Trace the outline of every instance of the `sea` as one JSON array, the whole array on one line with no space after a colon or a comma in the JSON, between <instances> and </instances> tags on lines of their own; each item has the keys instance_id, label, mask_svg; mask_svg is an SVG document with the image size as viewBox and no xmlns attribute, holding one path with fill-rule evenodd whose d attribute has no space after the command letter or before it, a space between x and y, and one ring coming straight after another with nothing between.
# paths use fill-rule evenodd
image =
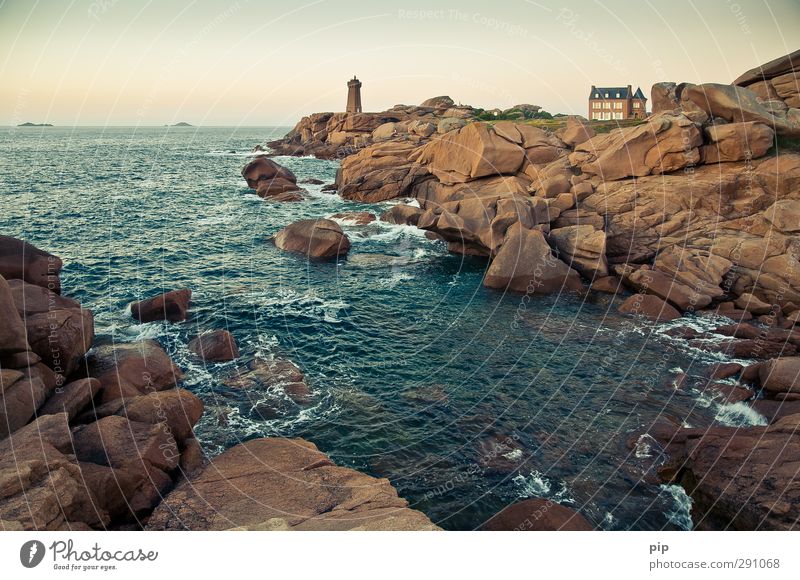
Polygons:
<instances>
[{"instance_id":1,"label":"sea","mask_svg":"<svg viewBox=\"0 0 800 580\"><path fill-rule=\"evenodd\" d=\"M668 335L676 325L708 330L725 321L695 317L660 326L621 316L611 295L522 296L483 288L487 260L448 253L446 245L414 227L376 222L365 225L339 220L353 247L346 258L319 263L276 249L270 238L289 222L353 211L381 214L402 199L373 204L347 201L317 185L304 184L305 202L273 204L254 195L240 174L254 146L282 136L289 127L9 127L0 129L0 233L21 238L63 258L62 291L94 311L98 342L156 339L185 372L183 386L204 400L205 412L195 431L210 458L241 442L260 437L302 437L314 443L337 463L391 481L403 498L446 530L475 530L506 505L530 497L546 498L578 510L601 530L676 530L692 528L691 501L680 486L661 484L655 475L666 456L646 430L658 420L688 426L764 424L764 419L744 404L726 405L701 388L709 366L723 359ZM296 403L276 389L244 391L227 387L224 382L255 358L291 360L302 369L313 395L306 403ZM184 286L194 291L190 316L186 322L140 324L130 317L130 302ZM203 363L186 346L199 332L227 328L238 341L242 357L230 363ZM339 162L308 157L275 157L299 177L333 183Z\"/></svg>"}]
</instances>

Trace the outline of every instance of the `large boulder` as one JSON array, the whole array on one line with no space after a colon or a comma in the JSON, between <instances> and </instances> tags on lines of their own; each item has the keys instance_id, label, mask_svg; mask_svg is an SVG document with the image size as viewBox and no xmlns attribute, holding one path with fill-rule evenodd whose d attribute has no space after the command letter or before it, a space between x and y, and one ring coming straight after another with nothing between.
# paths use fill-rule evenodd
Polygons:
<instances>
[{"instance_id":1,"label":"large boulder","mask_svg":"<svg viewBox=\"0 0 800 580\"><path fill-rule=\"evenodd\" d=\"M702 155L704 163L730 162L762 157L772 146L774 142L774 132L769 126L757 122L752 121L741 123L734 123L709 126L705 131L708 138L708 144L702 147Z\"/></svg>"},{"instance_id":2,"label":"large boulder","mask_svg":"<svg viewBox=\"0 0 800 580\"><path fill-rule=\"evenodd\" d=\"M658 82L653 85L651 89L651 97L650 102L652 114L664 112L671 112L681 107L680 106L676 93L677 84L673 82Z\"/></svg>"},{"instance_id":3,"label":"large boulder","mask_svg":"<svg viewBox=\"0 0 800 580\"><path fill-rule=\"evenodd\" d=\"M718 426L669 430L664 433L654 434L665 448L667 461L659 470L660 476L667 482L682 485L692 499L692 519L697 529L768 530L795 530L800 513L800 488L797 484L797 466L800 462L800 415L794 414L780 419L770 426L746 428Z\"/></svg>"},{"instance_id":4,"label":"large boulder","mask_svg":"<svg viewBox=\"0 0 800 580\"><path fill-rule=\"evenodd\" d=\"M505 191L505 184L494 184L485 188L475 189L471 187L450 194L451 197L466 196L462 199L437 203L427 199L425 212L420 216L417 224L419 228L437 233L450 243L451 251L464 254L488 256L494 255L505 241L510 227L518 222L525 228L531 228L539 224L548 223L552 215L544 199L528 197ZM499 185L501 190L493 192L493 188ZM467 185L477 184L477 180Z\"/></svg>"},{"instance_id":5,"label":"large boulder","mask_svg":"<svg viewBox=\"0 0 800 580\"><path fill-rule=\"evenodd\" d=\"M700 162L700 147L703 142L702 134L695 123L684 115L675 115L668 113L661 113L649 117L646 123L635 127L618 129L606 134L599 135L577 146L576 151L569 156L570 162L580 167L583 173L598 176L601 180L611 181L629 177L638 177L666 173Z\"/></svg>"},{"instance_id":6,"label":"large boulder","mask_svg":"<svg viewBox=\"0 0 800 580\"><path fill-rule=\"evenodd\" d=\"M443 183L448 184L462 183L471 180L492 175L513 174L520 170L524 157L524 149L517 144L504 138L486 123L472 123L459 130L448 133L415 151L409 158L425 167Z\"/></svg>"},{"instance_id":7,"label":"large boulder","mask_svg":"<svg viewBox=\"0 0 800 580\"><path fill-rule=\"evenodd\" d=\"M559 251L559 256L571 267L590 280L608 276L608 267L605 254L606 239L605 234L602 230L597 230L594 226L586 224L563 227L551 231L549 238Z\"/></svg>"},{"instance_id":8,"label":"large boulder","mask_svg":"<svg viewBox=\"0 0 800 580\"><path fill-rule=\"evenodd\" d=\"M235 339L229 331L225 330L214 330L200 335L196 337L189 342L188 347L193 353L205 361L212 362L222 362L234 360L239 357L239 350Z\"/></svg>"},{"instance_id":9,"label":"large boulder","mask_svg":"<svg viewBox=\"0 0 800 580\"><path fill-rule=\"evenodd\" d=\"M266 360L259 358L255 358L242 367L236 370L235 374L224 380L224 384L230 388L250 393L265 391L281 391L296 403L301 404L308 402L311 395L311 391L300 368L291 361L283 359Z\"/></svg>"},{"instance_id":10,"label":"large boulder","mask_svg":"<svg viewBox=\"0 0 800 580\"><path fill-rule=\"evenodd\" d=\"M58 294L62 290L59 275L63 265L61 259L26 242L9 236L0 236L0 273L6 280L15 279L20 279L32 284L47 288Z\"/></svg>"},{"instance_id":11,"label":"large boulder","mask_svg":"<svg viewBox=\"0 0 800 580\"><path fill-rule=\"evenodd\" d=\"M546 499L533 498L517 502L506 507L483 524L481 529L485 531L593 531L593 527L579 512L567 507Z\"/></svg>"},{"instance_id":12,"label":"large boulder","mask_svg":"<svg viewBox=\"0 0 800 580\"><path fill-rule=\"evenodd\" d=\"M374 144L343 160L336 182L340 196L346 199L370 203L378 202L399 197L413 197L419 184L429 177L427 170L410 161L409 157L417 146L409 142L388 141Z\"/></svg>"},{"instance_id":13,"label":"large boulder","mask_svg":"<svg viewBox=\"0 0 800 580\"><path fill-rule=\"evenodd\" d=\"M38 412L39 416L62 413L66 413L70 421L77 417L80 412L89 405L102 386L99 380L92 378L84 378L69 383L61 387L57 388L53 395L49 397L45 403Z\"/></svg>"},{"instance_id":14,"label":"large boulder","mask_svg":"<svg viewBox=\"0 0 800 580\"><path fill-rule=\"evenodd\" d=\"M8 439L0 441L0 529L37 530L104 529L110 522L109 515L102 507L97 495L87 487L79 465L72 455L74 451L66 414L46 415L13 433Z\"/></svg>"},{"instance_id":15,"label":"large boulder","mask_svg":"<svg viewBox=\"0 0 800 580\"><path fill-rule=\"evenodd\" d=\"M727 121L737 123L753 121L764 124L774 129L777 134L792 137L800 136L800 121L777 115L760 103L757 94L740 86L709 83L695 85L687 83L678 86L682 108L689 110L700 110L712 117L718 117Z\"/></svg>"},{"instance_id":16,"label":"large boulder","mask_svg":"<svg viewBox=\"0 0 800 580\"><path fill-rule=\"evenodd\" d=\"M483 280L484 287L503 289L530 294L549 294L566 290L579 291L583 289L579 274L554 256L541 231L524 228L521 223L516 223L508 229L505 241L490 265Z\"/></svg>"},{"instance_id":17,"label":"large boulder","mask_svg":"<svg viewBox=\"0 0 800 580\"><path fill-rule=\"evenodd\" d=\"M784 357L770 360L761 365L759 369L759 380L761 385L764 390L771 394L780 393L800 393L800 357Z\"/></svg>"},{"instance_id":18,"label":"large boulder","mask_svg":"<svg viewBox=\"0 0 800 580\"><path fill-rule=\"evenodd\" d=\"M0 324L0 357L11 355L29 350L26 335L26 327L15 305L11 288L3 276L0 275L0 320L2 320L2 324Z\"/></svg>"},{"instance_id":19,"label":"large boulder","mask_svg":"<svg viewBox=\"0 0 800 580\"><path fill-rule=\"evenodd\" d=\"M681 316L680 312L656 296L648 294L635 294L624 301L618 309L620 313L644 317L656 322L664 322L676 319Z\"/></svg>"},{"instance_id":20,"label":"large boulder","mask_svg":"<svg viewBox=\"0 0 800 580\"><path fill-rule=\"evenodd\" d=\"M91 310L81 308L79 303L74 300L60 296L48 289L19 280L13 280L9 283L17 311L24 321L30 350L39 356L41 360L57 373L64 376L68 376L78 369L94 340L94 325L93 314Z\"/></svg>"},{"instance_id":21,"label":"large boulder","mask_svg":"<svg viewBox=\"0 0 800 580\"><path fill-rule=\"evenodd\" d=\"M423 211L421 208L403 204L398 204L381 214L380 220L387 223L416 226Z\"/></svg>"},{"instance_id":22,"label":"large boulder","mask_svg":"<svg viewBox=\"0 0 800 580\"><path fill-rule=\"evenodd\" d=\"M455 101L448 96L435 96L427 99L420 104L421 107L427 107L441 109L449 109L455 105Z\"/></svg>"},{"instance_id":23,"label":"large boulder","mask_svg":"<svg viewBox=\"0 0 800 580\"><path fill-rule=\"evenodd\" d=\"M303 254L311 258L322 259L329 259L347 255L350 248L350 241L337 223L327 219L307 219L292 223L281 230L275 235L274 241L276 246L283 250Z\"/></svg>"},{"instance_id":24,"label":"large boulder","mask_svg":"<svg viewBox=\"0 0 800 580\"><path fill-rule=\"evenodd\" d=\"M299 190L296 177L291 171L265 156L258 156L246 165L242 170L242 175L245 179L249 187L256 190L260 197L271 197Z\"/></svg>"},{"instance_id":25,"label":"large boulder","mask_svg":"<svg viewBox=\"0 0 800 580\"><path fill-rule=\"evenodd\" d=\"M0 378L0 423L0 440L27 424L31 420L50 394L56 388L57 380L56 376L51 369L42 363L38 363L21 371L12 369L4 370Z\"/></svg>"},{"instance_id":26,"label":"large boulder","mask_svg":"<svg viewBox=\"0 0 800 580\"><path fill-rule=\"evenodd\" d=\"M732 84L745 87L759 81L769 80L782 75L795 71L800 70L800 49L792 53L782 56L747 71L734 80Z\"/></svg>"},{"instance_id":27,"label":"large boulder","mask_svg":"<svg viewBox=\"0 0 800 580\"><path fill-rule=\"evenodd\" d=\"M156 391L160 391L174 387L182 378L182 372L172 361L160 345L154 340L145 340L137 342L100 345L91 350L87 358L89 375L99 380L103 384L98 397L100 404L122 398L130 398Z\"/></svg>"},{"instance_id":28,"label":"large boulder","mask_svg":"<svg viewBox=\"0 0 800 580\"><path fill-rule=\"evenodd\" d=\"M566 126L563 131L559 134L560 139L567 145L573 148L591 139L596 136L596 132L590 125L588 121L584 118L572 116L568 117Z\"/></svg>"},{"instance_id":29,"label":"large boulder","mask_svg":"<svg viewBox=\"0 0 800 580\"><path fill-rule=\"evenodd\" d=\"M133 317L143 323L164 320L171 322L178 322L186 319L192 293L190 289L180 289L161 294L141 301L131 303L131 313Z\"/></svg>"},{"instance_id":30,"label":"large boulder","mask_svg":"<svg viewBox=\"0 0 800 580\"><path fill-rule=\"evenodd\" d=\"M229 529L272 530L433 530L437 529L423 513L411 510L387 479L376 479L348 468L338 467L311 443L301 439L263 438L238 445L211 460L209 464L169 494L153 513L147 525L148 530L224 530Z\"/></svg>"}]
</instances>

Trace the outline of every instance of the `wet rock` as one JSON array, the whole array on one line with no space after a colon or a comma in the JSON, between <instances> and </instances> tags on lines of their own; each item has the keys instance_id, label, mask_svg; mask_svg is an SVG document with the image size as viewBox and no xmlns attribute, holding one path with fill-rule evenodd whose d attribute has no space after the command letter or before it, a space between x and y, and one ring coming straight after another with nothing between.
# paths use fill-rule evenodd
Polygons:
<instances>
[{"instance_id":1,"label":"wet rock","mask_svg":"<svg viewBox=\"0 0 800 580\"><path fill-rule=\"evenodd\" d=\"M709 377L716 380L720 380L734 376L740 373L744 368L741 364L735 363L718 363L710 369Z\"/></svg>"},{"instance_id":2,"label":"wet rock","mask_svg":"<svg viewBox=\"0 0 800 580\"><path fill-rule=\"evenodd\" d=\"M295 402L299 404L307 403L311 395L311 391L306 382L302 371L293 362L283 359L276 359L269 361L257 358L252 360L243 368L238 370L237 374L225 380L224 384L229 387L249 392L260 390L279 389Z\"/></svg>"},{"instance_id":3,"label":"wet rock","mask_svg":"<svg viewBox=\"0 0 800 580\"><path fill-rule=\"evenodd\" d=\"M215 330L201 334L189 342L188 347L193 353L205 361L212 362L222 362L234 360L239 357L239 350L235 339L229 331L225 330Z\"/></svg>"},{"instance_id":4,"label":"wet rock","mask_svg":"<svg viewBox=\"0 0 800 580\"><path fill-rule=\"evenodd\" d=\"M291 171L265 156L258 156L242 169L242 175L251 189L255 189L259 197L272 198L299 190L296 177ZM293 196L289 196L281 199L288 202Z\"/></svg>"},{"instance_id":5,"label":"wet rock","mask_svg":"<svg viewBox=\"0 0 800 580\"><path fill-rule=\"evenodd\" d=\"M657 322L667 322L681 317L680 312L656 296L648 294L635 294L624 301L620 306L618 310L624 314L630 314L644 317Z\"/></svg>"},{"instance_id":6,"label":"wet rock","mask_svg":"<svg viewBox=\"0 0 800 580\"><path fill-rule=\"evenodd\" d=\"M759 367L759 380L763 389L771 393L800 393L800 357L782 357L784 358L773 359L766 362Z\"/></svg>"},{"instance_id":7,"label":"wet rock","mask_svg":"<svg viewBox=\"0 0 800 580\"><path fill-rule=\"evenodd\" d=\"M30 244L21 240L7 236L0 236L0 275L7 280L20 279L32 284L46 288L60 295L61 285L59 276L63 265L61 259Z\"/></svg>"},{"instance_id":8,"label":"wet rock","mask_svg":"<svg viewBox=\"0 0 800 580\"><path fill-rule=\"evenodd\" d=\"M292 223L281 230L274 238L275 244L279 249L303 254L311 258L320 259L329 259L347 255L350 248L350 241L337 223L331 220L323 219L309 219Z\"/></svg>"},{"instance_id":9,"label":"wet rock","mask_svg":"<svg viewBox=\"0 0 800 580\"><path fill-rule=\"evenodd\" d=\"M800 488L796 485L797 465L800 460L800 413L777 420L775 424L765 427L738 428L718 426L694 429L679 429L663 440L670 460L658 471L665 481L682 485L693 499L692 514L696 527L701 529L768 530L788 530L794 528L800 512Z\"/></svg>"},{"instance_id":10,"label":"wet rock","mask_svg":"<svg viewBox=\"0 0 800 580\"><path fill-rule=\"evenodd\" d=\"M137 320L143 323L155 321L166 320L170 322L178 322L186 319L192 293L190 289L180 289L161 294L148 299L137 302L131 303L131 312L133 317Z\"/></svg>"},{"instance_id":11,"label":"wet rock","mask_svg":"<svg viewBox=\"0 0 800 580\"><path fill-rule=\"evenodd\" d=\"M710 383L701 389L720 400L723 403L731 404L748 400L755 396L755 392L749 389L725 383Z\"/></svg>"},{"instance_id":12,"label":"wet rock","mask_svg":"<svg viewBox=\"0 0 800 580\"><path fill-rule=\"evenodd\" d=\"M423 212L423 210L417 207L402 204L398 204L381 214L380 220L387 223L407 225L417 225L419 218Z\"/></svg>"},{"instance_id":13,"label":"wet rock","mask_svg":"<svg viewBox=\"0 0 800 580\"><path fill-rule=\"evenodd\" d=\"M216 457L186 482L181 484L156 508L147 525L149 530L222 530L231 528L257 530L428 530L437 529L424 514L407 508L408 503L399 497L388 480L373 478L350 469L337 466L312 444L301 439L266 438L253 440L235 447Z\"/></svg>"},{"instance_id":14,"label":"wet rock","mask_svg":"<svg viewBox=\"0 0 800 580\"><path fill-rule=\"evenodd\" d=\"M356 225L367 225L376 220L376 216L369 212L341 212L331 216L331 220L337 220L350 222Z\"/></svg>"},{"instance_id":15,"label":"wet rock","mask_svg":"<svg viewBox=\"0 0 800 580\"><path fill-rule=\"evenodd\" d=\"M484 531L590 531L595 528L577 511L549 500L537 498L533 498L511 504L492 517L480 528Z\"/></svg>"},{"instance_id":16,"label":"wet rock","mask_svg":"<svg viewBox=\"0 0 800 580\"><path fill-rule=\"evenodd\" d=\"M624 290L621 284L621 280L615 276L606 276L594 279L590 287L591 290L604 293L615 294Z\"/></svg>"}]
</instances>

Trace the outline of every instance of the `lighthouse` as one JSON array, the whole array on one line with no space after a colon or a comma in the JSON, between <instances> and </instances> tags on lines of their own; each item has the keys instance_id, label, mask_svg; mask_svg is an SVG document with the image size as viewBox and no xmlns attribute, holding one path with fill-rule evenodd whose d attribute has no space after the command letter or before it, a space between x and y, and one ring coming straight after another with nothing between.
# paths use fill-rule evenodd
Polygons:
<instances>
[{"instance_id":1,"label":"lighthouse","mask_svg":"<svg viewBox=\"0 0 800 580\"><path fill-rule=\"evenodd\" d=\"M346 113L361 113L362 109L360 89L362 84L354 75L353 79L349 80L347 84L348 88L348 95Z\"/></svg>"}]
</instances>

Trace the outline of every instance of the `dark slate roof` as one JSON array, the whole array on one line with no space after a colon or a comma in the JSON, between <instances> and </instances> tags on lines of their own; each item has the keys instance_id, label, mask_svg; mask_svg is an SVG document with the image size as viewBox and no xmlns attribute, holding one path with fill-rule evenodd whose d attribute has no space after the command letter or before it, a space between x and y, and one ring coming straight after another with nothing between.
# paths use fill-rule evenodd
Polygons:
<instances>
[{"instance_id":1,"label":"dark slate roof","mask_svg":"<svg viewBox=\"0 0 800 580\"><path fill-rule=\"evenodd\" d=\"M603 100L605 93L608 93L610 99L620 98L623 99L628 98L628 87L598 87L592 86L589 97L589 99L599 98ZM632 98L645 99L645 98L640 88L638 88L632 96ZM595 97L595 93L599 94L599 97ZM617 93L619 93L620 97L616 97Z\"/></svg>"}]
</instances>

